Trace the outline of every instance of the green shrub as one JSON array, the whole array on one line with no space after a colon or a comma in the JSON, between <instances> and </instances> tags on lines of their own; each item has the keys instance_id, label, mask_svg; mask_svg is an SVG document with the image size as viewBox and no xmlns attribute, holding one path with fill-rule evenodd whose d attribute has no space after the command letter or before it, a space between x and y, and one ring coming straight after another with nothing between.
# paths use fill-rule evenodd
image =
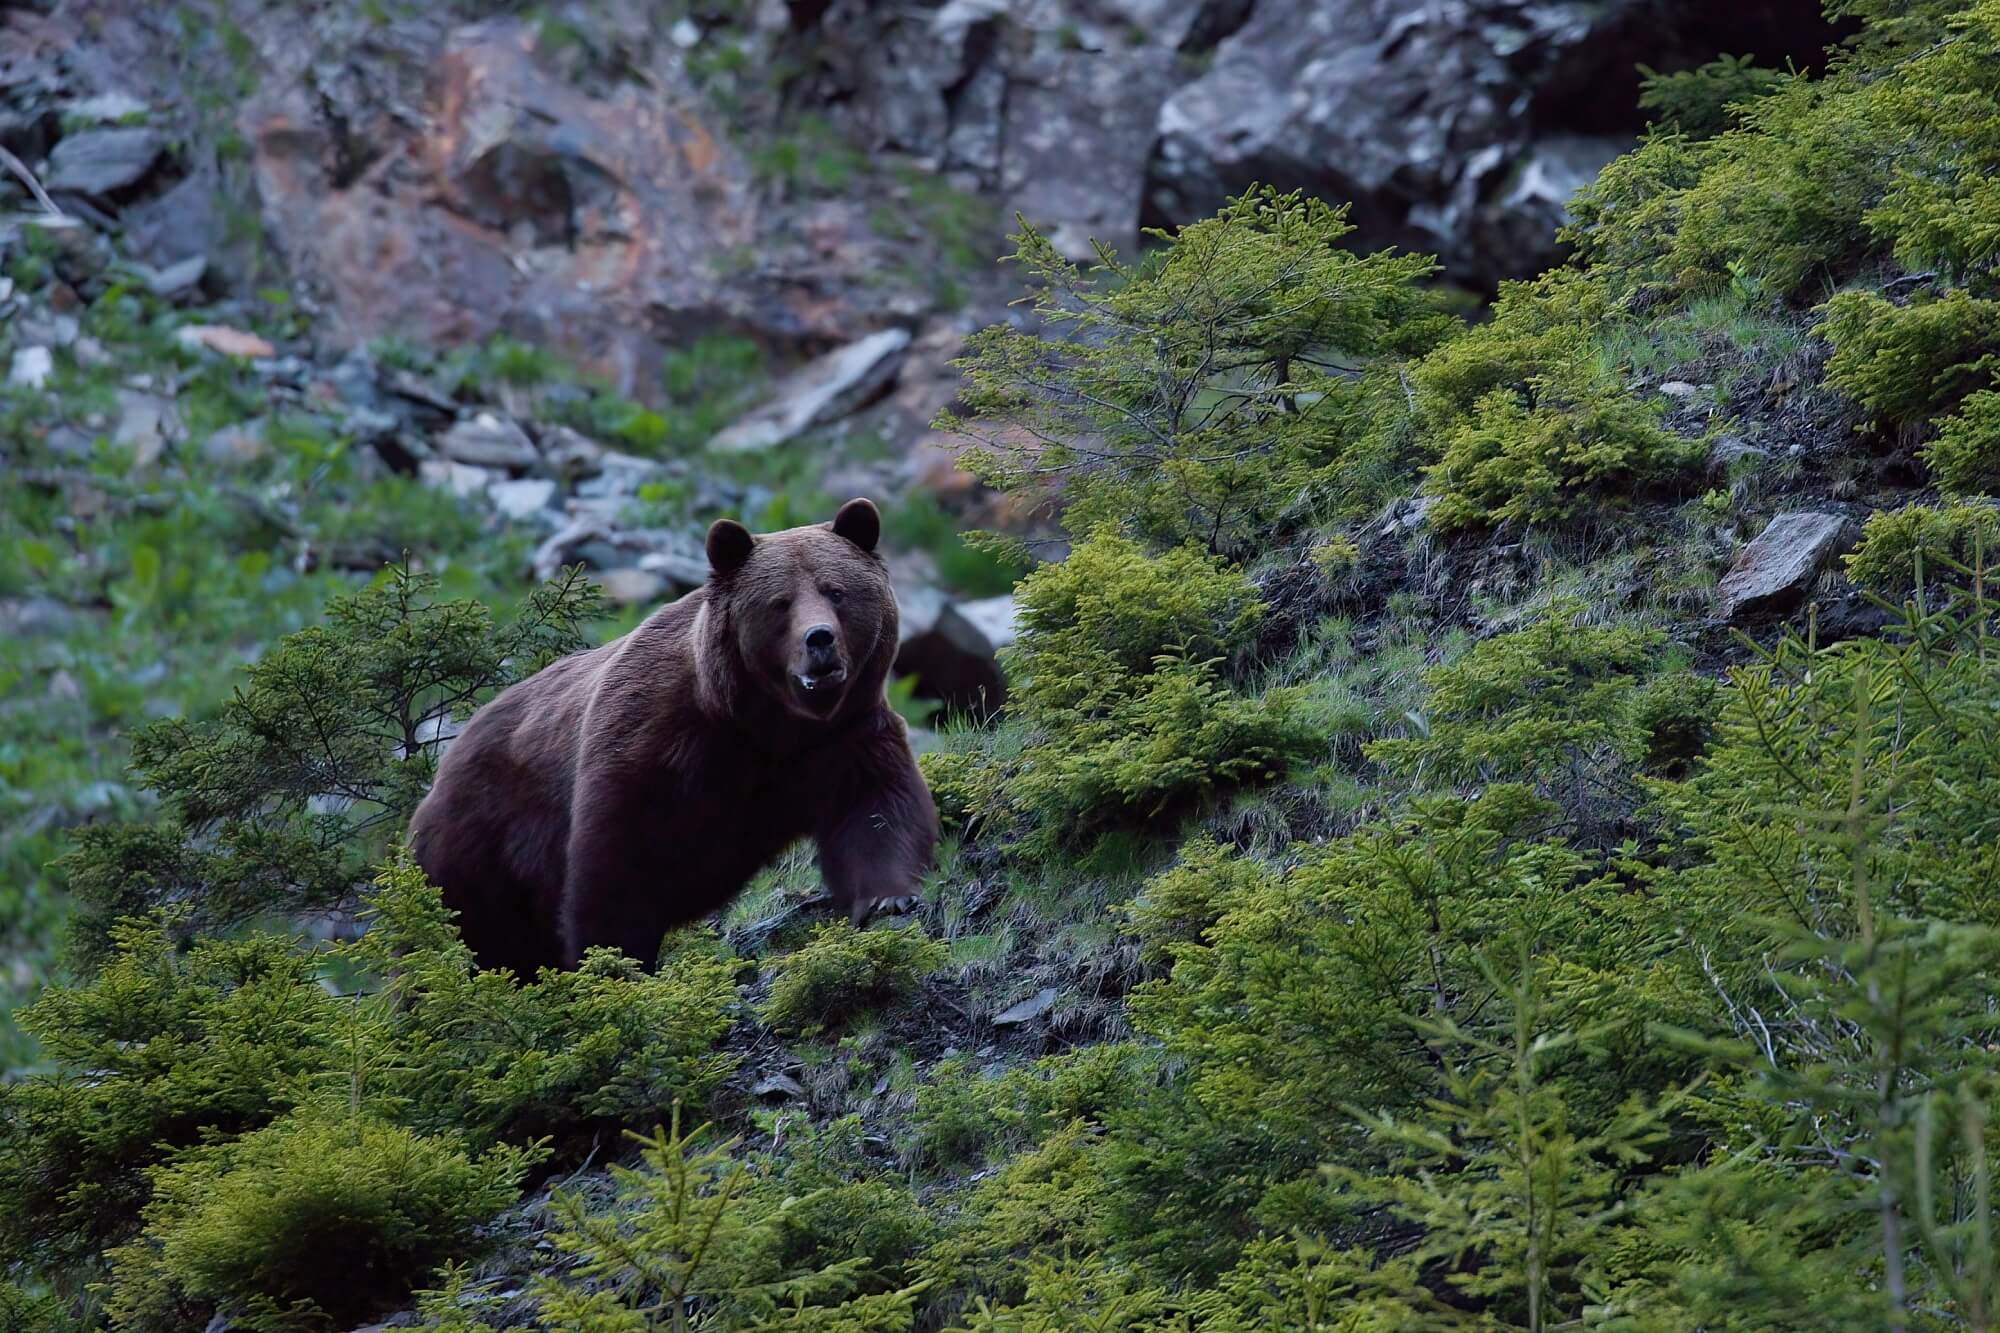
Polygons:
<instances>
[{"instance_id":1,"label":"green shrub","mask_svg":"<svg viewBox=\"0 0 2000 1333\"><path fill-rule=\"evenodd\" d=\"M1182 844L1174 866L1148 880L1142 892L1126 909L1133 931L1142 942L1145 957L1156 962L1169 957L1174 944L1199 942L1204 932L1239 898L1269 884L1269 872L1256 861L1208 838L1196 837Z\"/></svg>"},{"instance_id":2,"label":"green shrub","mask_svg":"<svg viewBox=\"0 0 2000 1333\"><path fill-rule=\"evenodd\" d=\"M1657 669L1666 637L1660 632L1627 625L1584 624L1580 605L1562 603L1534 625L1481 640L1460 659L1425 673L1430 693L1422 734L1371 742L1366 754L1386 766L1434 785L1500 781L1580 781L1587 770L1607 779L1605 768L1634 763L1646 755L1652 734L1634 711L1638 686Z\"/></svg>"},{"instance_id":3,"label":"green shrub","mask_svg":"<svg viewBox=\"0 0 2000 1333\"><path fill-rule=\"evenodd\" d=\"M1188 546L1150 557L1138 544L1104 528L1074 547L1068 559L1030 574L1018 589L1020 636L1008 652L1013 708L1030 735L1029 744L1007 765L995 791L1029 826L1029 841L1044 850L1279 774L1310 738L1299 717L1296 690L1273 690L1256 699L1235 694L1224 682L1222 659L1243 643L1262 612L1253 586L1241 572Z\"/></svg>"},{"instance_id":4,"label":"green shrub","mask_svg":"<svg viewBox=\"0 0 2000 1333\"><path fill-rule=\"evenodd\" d=\"M1504 286L1492 320L1442 345L1410 370L1418 421L1437 458L1426 469L1426 489L1438 499L1426 520L1440 531L1512 521L1536 526L1599 515L1649 488L1672 481L1697 461L1702 445L1680 439L1660 425L1660 410L1630 397L1622 370L1608 364L1601 348L1612 313L1602 284L1583 274L1555 271L1535 281Z\"/></svg>"},{"instance_id":5,"label":"green shrub","mask_svg":"<svg viewBox=\"0 0 2000 1333\"><path fill-rule=\"evenodd\" d=\"M377 1039L394 1054L379 1086L402 1105L398 1118L428 1132L462 1134L476 1150L496 1141L522 1145L547 1136L574 1141L608 1126L644 1124L665 1104L702 1105L734 1068L737 1058L716 1048L734 1019L736 962L713 936L694 932L674 940L656 973L612 950L592 951L574 971L546 970L533 980L477 969L435 890L406 856L384 865L362 906L370 929L342 953L379 983L383 1028Z\"/></svg>"},{"instance_id":6,"label":"green shrub","mask_svg":"<svg viewBox=\"0 0 2000 1333\"><path fill-rule=\"evenodd\" d=\"M1770 93L1782 84L1786 76L1782 72L1753 65L1749 56L1724 56L1691 70L1666 75L1640 65L1643 76L1639 106L1652 114L1652 125L1676 131L1693 140L1709 139L1738 126L1738 107Z\"/></svg>"},{"instance_id":7,"label":"green shrub","mask_svg":"<svg viewBox=\"0 0 2000 1333\"><path fill-rule=\"evenodd\" d=\"M484 698L584 643L581 627L597 603L577 570L535 591L512 622L499 626L483 603L440 599L438 577L395 566L363 589L331 599L324 623L287 636L255 663L214 721L173 718L147 726L132 738L133 762L147 789L159 795L167 816L158 829L94 831L59 863L82 909L72 929L73 953L85 964L102 953L112 921L173 904L188 931L220 929L272 912L296 911L346 902L421 798L435 770L436 738L425 725L440 716L463 715Z\"/></svg>"},{"instance_id":8,"label":"green shrub","mask_svg":"<svg viewBox=\"0 0 2000 1333\"><path fill-rule=\"evenodd\" d=\"M1972 393L1961 403L1958 411L1939 422L1937 435L1924 447L1924 456L1942 490L1952 494L1989 494L2000 489L2000 392L1984 389Z\"/></svg>"},{"instance_id":9,"label":"green shrub","mask_svg":"<svg viewBox=\"0 0 2000 1333\"><path fill-rule=\"evenodd\" d=\"M769 995L759 1009L759 1019L774 1029L811 1035L879 1005L906 997L946 962L949 951L945 943L929 938L919 926L862 930L841 921L819 927L802 947L769 963L774 978Z\"/></svg>"},{"instance_id":10,"label":"green shrub","mask_svg":"<svg viewBox=\"0 0 2000 1333\"><path fill-rule=\"evenodd\" d=\"M1225 204L1217 216L1159 234L1159 250L1130 265L1104 253L1101 268L1074 264L1031 227L1015 238L1045 334L996 325L969 338L963 360L965 416L946 413L937 424L971 439L967 460L990 481L1038 502L1059 488L1073 532L1114 521L1150 544L1175 547L1190 541L1237 559L1264 548L1281 518L1318 501L1354 503L1368 473L1344 466L1367 432L1370 383L1353 382L1346 371L1433 342L1450 323L1416 284L1434 268L1429 258L1386 253L1358 256L1338 243L1351 229L1342 210L1301 194L1256 188Z\"/></svg>"},{"instance_id":11,"label":"green shrub","mask_svg":"<svg viewBox=\"0 0 2000 1333\"><path fill-rule=\"evenodd\" d=\"M1836 349L1826 368L1827 383L1849 394L1877 419L1897 423L1919 422L1950 410L1971 391L1987 382L2000 362L2000 302L1975 299L1956 289L1937 299L1919 299L1901 307L1869 292L1843 291L1825 305L1821 332Z\"/></svg>"},{"instance_id":12,"label":"green shrub","mask_svg":"<svg viewBox=\"0 0 2000 1333\"><path fill-rule=\"evenodd\" d=\"M214 1308L260 1330L346 1327L390 1307L443 1261L472 1251L482 1222L511 1202L535 1153L498 1147L475 1161L450 1139L429 1139L365 1116L304 1110L236 1140L202 1149L154 1170L143 1236L112 1252L108 1308L115 1327L177 1329L187 1305Z\"/></svg>"},{"instance_id":13,"label":"green shrub","mask_svg":"<svg viewBox=\"0 0 2000 1333\"><path fill-rule=\"evenodd\" d=\"M324 1067L339 1005L318 983L311 958L275 938L200 939L182 953L158 924L132 921L112 928L112 955L96 975L77 985L51 987L23 1014L23 1023L40 1041L55 1070L0 1085L0 1260L25 1263L52 1276L89 1271L99 1254L133 1235L152 1188L147 1170L207 1141L258 1129L297 1103L306 1077Z\"/></svg>"},{"instance_id":14,"label":"green shrub","mask_svg":"<svg viewBox=\"0 0 2000 1333\"><path fill-rule=\"evenodd\" d=\"M1976 563L1989 565L2000 548L2000 512L1987 502L1965 501L1939 507L1912 505L1893 511L1878 511L1865 522L1859 544L1845 559L1849 577L1856 583L1886 595L1906 592L1950 571L1954 565L1969 569Z\"/></svg>"},{"instance_id":15,"label":"green shrub","mask_svg":"<svg viewBox=\"0 0 2000 1333\"><path fill-rule=\"evenodd\" d=\"M826 1206L823 1196L787 1196L754 1176L730 1154L736 1142L703 1142L706 1126L683 1136L676 1107L671 1128L641 1140L643 1168L612 1167L619 1199L608 1209L593 1210L582 1196L562 1191L554 1196L559 1225L550 1238L574 1264L562 1278L544 1277L535 1283L544 1322L580 1333L631 1333L651 1327L654 1312L669 1312L670 1326L816 1330L820 1333L908 1333L919 1289L905 1288L855 1295L865 1280L869 1260L862 1254L824 1265L818 1245L800 1246L793 1210ZM817 1232L825 1217L807 1224Z\"/></svg>"}]
</instances>

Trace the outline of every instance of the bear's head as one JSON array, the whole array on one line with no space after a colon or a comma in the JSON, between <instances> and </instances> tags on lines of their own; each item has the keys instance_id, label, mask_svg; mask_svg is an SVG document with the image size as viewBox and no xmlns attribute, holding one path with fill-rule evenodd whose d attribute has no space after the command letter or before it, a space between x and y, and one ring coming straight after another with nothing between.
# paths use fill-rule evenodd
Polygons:
<instances>
[{"instance_id":1,"label":"bear's head","mask_svg":"<svg viewBox=\"0 0 2000 1333\"><path fill-rule=\"evenodd\" d=\"M880 535L881 519L873 502L861 497L843 504L832 521L755 536L734 520L719 520L709 529L706 544L710 565L709 604L720 613L713 630L722 635L738 669L793 717L824 722L878 699L899 645L897 606L889 576L875 549Z\"/></svg>"}]
</instances>

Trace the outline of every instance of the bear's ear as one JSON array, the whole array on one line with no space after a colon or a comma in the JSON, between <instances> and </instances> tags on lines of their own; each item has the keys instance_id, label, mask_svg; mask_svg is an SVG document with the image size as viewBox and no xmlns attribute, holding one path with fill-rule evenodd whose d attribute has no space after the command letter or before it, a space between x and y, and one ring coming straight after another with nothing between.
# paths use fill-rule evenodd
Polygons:
<instances>
[{"instance_id":1,"label":"bear's ear","mask_svg":"<svg viewBox=\"0 0 2000 1333\"><path fill-rule=\"evenodd\" d=\"M742 568L750 556L755 540L752 534L741 524L731 519L718 519L709 529L706 539L706 552L712 569L719 575L730 575Z\"/></svg>"},{"instance_id":2,"label":"bear's ear","mask_svg":"<svg viewBox=\"0 0 2000 1333\"><path fill-rule=\"evenodd\" d=\"M879 540L882 520L876 507L868 498L855 498L845 503L838 511L832 523L832 531L853 543L865 552L873 552Z\"/></svg>"}]
</instances>

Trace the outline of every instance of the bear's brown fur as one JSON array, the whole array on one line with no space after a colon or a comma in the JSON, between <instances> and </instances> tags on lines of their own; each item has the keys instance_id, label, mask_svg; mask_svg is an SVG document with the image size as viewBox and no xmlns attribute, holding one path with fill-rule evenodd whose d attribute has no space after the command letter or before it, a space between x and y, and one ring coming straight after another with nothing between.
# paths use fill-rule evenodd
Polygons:
<instances>
[{"instance_id":1,"label":"bear's brown fur","mask_svg":"<svg viewBox=\"0 0 2000 1333\"><path fill-rule=\"evenodd\" d=\"M433 786L413 817L409 838L417 861L442 893L481 964L530 975L541 965L574 966L589 946L611 945L650 965L667 930L717 911L781 850L803 835L815 838L826 890L859 921L877 902L912 894L935 849L938 816L884 687L898 644L898 608L878 555L879 514L867 499L843 505L834 521L755 537L734 521L718 521L709 532L707 585L660 609L622 639L559 660L478 709L446 753Z\"/></svg>"}]
</instances>

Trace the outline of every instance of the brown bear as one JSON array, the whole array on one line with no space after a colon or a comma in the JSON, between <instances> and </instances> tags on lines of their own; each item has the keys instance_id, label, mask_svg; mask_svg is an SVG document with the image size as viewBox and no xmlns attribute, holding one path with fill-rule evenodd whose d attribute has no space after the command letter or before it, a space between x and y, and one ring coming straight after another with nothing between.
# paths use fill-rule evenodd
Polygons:
<instances>
[{"instance_id":1,"label":"brown bear","mask_svg":"<svg viewBox=\"0 0 2000 1333\"><path fill-rule=\"evenodd\" d=\"M590 946L615 946L650 967L667 930L721 909L787 845L813 836L826 889L859 923L878 903L911 895L934 853L939 821L900 718L886 703L885 683L898 646L898 607L877 547L881 518L871 501L855 498L828 522L757 536L735 521L717 521L707 533L708 581L617 640L557 661L480 707L450 747L409 829L413 855L452 909L479 963L529 976L542 965L574 966Z\"/></svg>"}]
</instances>

